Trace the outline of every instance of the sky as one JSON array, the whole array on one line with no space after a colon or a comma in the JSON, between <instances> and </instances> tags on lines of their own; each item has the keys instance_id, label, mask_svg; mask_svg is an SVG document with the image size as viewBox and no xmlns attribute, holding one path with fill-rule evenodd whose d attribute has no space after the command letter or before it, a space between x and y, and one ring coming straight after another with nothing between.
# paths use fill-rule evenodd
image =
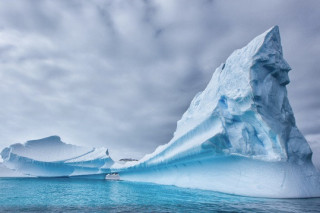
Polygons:
<instances>
[{"instance_id":1,"label":"sky","mask_svg":"<svg viewBox=\"0 0 320 213\"><path fill-rule=\"evenodd\" d=\"M176 128L176 123L188 107L195 94L204 89L209 81L215 69L236 49L243 47L256 36L275 25L280 27L284 56L292 68L289 74L291 82L288 86L289 99L295 114L297 125L308 140L312 142L312 147L319 147L320 141L320 60L320 1L280 0L239 1L225 0L174 0L170 1L160 0L149 1L131 0L67 0L46 1L42 0L0 0L0 150L13 143L42 138L52 135L59 135L64 142L83 146L98 147L108 147L112 158L118 159L130 157L139 158L153 151L157 146L169 142Z\"/></svg>"}]
</instances>

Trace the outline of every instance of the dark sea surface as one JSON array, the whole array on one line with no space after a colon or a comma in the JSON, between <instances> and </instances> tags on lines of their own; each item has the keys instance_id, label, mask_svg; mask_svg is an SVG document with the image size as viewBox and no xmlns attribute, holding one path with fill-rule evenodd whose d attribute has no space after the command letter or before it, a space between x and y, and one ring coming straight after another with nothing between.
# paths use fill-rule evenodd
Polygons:
<instances>
[{"instance_id":1,"label":"dark sea surface","mask_svg":"<svg viewBox=\"0 0 320 213\"><path fill-rule=\"evenodd\" d=\"M229 195L210 191L180 188L172 186L167 186L145 183L140 183L121 181L91 180L85 179L53 178L43 179L39 178L0 178L0 212L320 212L320 198L304 199L266 199Z\"/></svg>"}]
</instances>

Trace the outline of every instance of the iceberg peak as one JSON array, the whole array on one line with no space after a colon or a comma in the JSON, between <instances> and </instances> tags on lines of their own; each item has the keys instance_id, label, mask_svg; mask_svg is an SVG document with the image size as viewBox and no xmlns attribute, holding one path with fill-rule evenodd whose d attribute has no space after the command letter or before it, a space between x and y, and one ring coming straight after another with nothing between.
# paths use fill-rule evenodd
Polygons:
<instances>
[{"instance_id":1,"label":"iceberg peak","mask_svg":"<svg viewBox=\"0 0 320 213\"><path fill-rule=\"evenodd\" d=\"M273 48L278 50L282 52L281 40L279 27L276 25L267 30L265 32L258 36L254 39L251 41L253 42L256 40L261 39L262 44L259 46L269 46L269 44L272 44ZM250 46L250 43L249 44Z\"/></svg>"},{"instance_id":2,"label":"iceberg peak","mask_svg":"<svg viewBox=\"0 0 320 213\"><path fill-rule=\"evenodd\" d=\"M259 52L272 49L272 51L274 51L279 52L282 56L282 52L281 39L280 34L279 27L276 25L266 31L253 39L252 41L248 43L247 48L245 48L247 53L246 55L251 58L255 58L254 57L255 54L259 54Z\"/></svg>"}]
</instances>

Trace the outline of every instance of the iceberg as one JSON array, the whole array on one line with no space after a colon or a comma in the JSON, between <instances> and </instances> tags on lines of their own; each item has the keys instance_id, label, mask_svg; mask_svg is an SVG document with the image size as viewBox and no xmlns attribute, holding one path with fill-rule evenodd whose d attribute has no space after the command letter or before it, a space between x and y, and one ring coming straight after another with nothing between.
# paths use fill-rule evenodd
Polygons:
<instances>
[{"instance_id":1,"label":"iceberg","mask_svg":"<svg viewBox=\"0 0 320 213\"><path fill-rule=\"evenodd\" d=\"M19 174L41 177L75 177L148 182L209 190L238 195L275 198L297 198L320 197L320 173L312 163L312 152L306 140L297 127L292 109L288 100L286 86L289 82L288 72L292 70L283 57L280 35L278 26L275 26L255 38L246 46L233 52L224 63L219 66L214 72L211 80L205 89L194 97L188 109L177 123L177 127L173 137L170 142L157 148L153 153L147 155L138 161L134 159L127 158L117 162L112 161L107 148L91 148L76 146L64 143L57 135L37 140L28 141L24 144L14 144L4 149L1 153L2 160L1 167L12 169L12 175Z\"/></svg>"},{"instance_id":2,"label":"iceberg","mask_svg":"<svg viewBox=\"0 0 320 213\"><path fill-rule=\"evenodd\" d=\"M104 179L106 173L110 172L110 167L114 162L109 155L107 148L92 148L82 147L64 143L58 136L53 136L42 139L28 141L24 144L16 143L2 150L1 155L5 167L22 174L37 177L74 177L95 178Z\"/></svg>"},{"instance_id":3,"label":"iceberg","mask_svg":"<svg viewBox=\"0 0 320 213\"><path fill-rule=\"evenodd\" d=\"M119 174L121 180L149 182L192 188L202 189L247 196L278 198L289 198L320 197L320 174L311 162L312 152L306 140L296 126L294 115L288 99L286 86L289 82L288 72L292 70L283 57L280 35L278 26L275 26L255 38L246 46L233 52L226 61L217 68L205 90L197 94L192 101L188 109L177 123L177 128L170 142L157 148L153 153L147 155L137 162L128 162L124 165L116 163L111 166L111 171Z\"/></svg>"}]
</instances>

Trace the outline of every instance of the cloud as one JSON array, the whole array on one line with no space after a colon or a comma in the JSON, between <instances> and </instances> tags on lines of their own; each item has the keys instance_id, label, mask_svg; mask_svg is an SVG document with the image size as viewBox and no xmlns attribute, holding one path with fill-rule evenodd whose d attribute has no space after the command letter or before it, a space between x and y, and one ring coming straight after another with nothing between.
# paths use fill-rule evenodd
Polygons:
<instances>
[{"instance_id":1,"label":"cloud","mask_svg":"<svg viewBox=\"0 0 320 213\"><path fill-rule=\"evenodd\" d=\"M282 1L194 1L119 1L39 1L35 0L19 1L9 1L0 0L0 7L0 106L0 149L12 143L54 135L60 135L64 141L79 145L108 147L115 158L128 157L140 158L145 154L153 151L157 146L168 142L172 136L177 122L187 108L194 95L205 88L215 68L221 64L234 49L242 47L257 35L276 24L280 26L285 57L293 69L290 73L291 83L288 88L289 97L297 119L297 124L305 134L319 134L320 118L320 104L317 97L320 90L317 56L320 50L320 23L315 20L320 20L320 14L313 9L320 6L318 1L310 1L306 4L299 1L286 2Z\"/></svg>"}]
</instances>

